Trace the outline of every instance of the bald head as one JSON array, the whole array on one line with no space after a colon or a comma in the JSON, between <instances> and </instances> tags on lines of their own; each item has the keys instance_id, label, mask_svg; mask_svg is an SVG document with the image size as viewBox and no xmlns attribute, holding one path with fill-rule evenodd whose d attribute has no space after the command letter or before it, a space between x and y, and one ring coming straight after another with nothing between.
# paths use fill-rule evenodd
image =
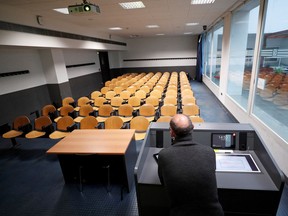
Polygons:
<instances>
[{"instance_id":1,"label":"bald head","mask_svg":"<svg viewBox=\"0 0 288 216\"><path fill-rule=\"evenodd\" d=\"M181 136L188 135L186 134L190 134L194 127L190 118L187 116L183 114L177 114L173 116L170 122L170 126L172 130L176 136L176 137Z\"/></svg>"}]
</instances>

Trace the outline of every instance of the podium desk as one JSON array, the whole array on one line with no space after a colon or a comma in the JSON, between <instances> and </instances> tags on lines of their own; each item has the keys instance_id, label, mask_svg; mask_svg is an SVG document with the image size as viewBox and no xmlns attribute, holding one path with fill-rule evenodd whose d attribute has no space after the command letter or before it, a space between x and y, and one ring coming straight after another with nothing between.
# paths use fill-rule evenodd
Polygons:
<instances>
[{"instance_id":1,"label":"podium desk","mask_svg":"<svg viewBox=\"0 0 288 216\"><path fill-rule=\"evenodd\" d=\"M135 130L125 129L115 129L91 130L77 129L72 131L69 135L64 138L47 151L48 154L57 154L61 167L65 183L70 183L74 182L78 175L79 157L82 163L84 163L90 168L86 173L85 180L93 182L93 176L96 175L96 179L99 174L93 167L98 165L104 162L110 164L111 176L111 181L121 182L130 191L133 181L133 169L136 162L137 156L135 140Z\"/></svg>"},{"instance_id":2,"label":"podium desk","mask_svg":"<svg viewBox=\"0 0 288 216\"><path fill-rule=\"evenodd\" d=\"M259 216L276 215L282 192L284 185L284 176L275 163L266 148L264 142L250 124L218 123L202 123L194 125L193 139L195 142L210 146L222 145L222 149L218 146L216 153L216 160L219 155L224 157L228 154L222 152L230 152L228 159L234 159L231 157L243 157L242 163L244 156L248 155L252 157L260 172L244 171L216 171L217 184L219 200L222 206L226 216L232 216L257 215ZM136 190L139 212L139 216L162 216L169 215L169 199L165 187L161 185L158 175L158 165L153 155L162 149L171 146L171 139L169 133L169 123L152 123L150 126L137 160L134 171L136 186ZM219 138L225 137L224 142L220 142Z\"/></svg>"}]
</instances>

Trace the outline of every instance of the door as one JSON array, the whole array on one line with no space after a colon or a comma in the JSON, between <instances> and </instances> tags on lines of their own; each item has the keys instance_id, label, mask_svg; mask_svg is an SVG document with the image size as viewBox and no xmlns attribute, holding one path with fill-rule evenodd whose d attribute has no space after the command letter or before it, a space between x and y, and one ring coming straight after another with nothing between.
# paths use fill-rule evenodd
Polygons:
<instances>
[{"instance_id":1,"label":"door","mask_svg":"<svg viewBox=\"0 0 288 216\"><path fill-rule=\"evenodd\" d=\"M110 69L109 63L108 52L99 52L99 59L101 71L103 84L105 84L106 81L111 80Z\"/></svg>"}]
</instances>

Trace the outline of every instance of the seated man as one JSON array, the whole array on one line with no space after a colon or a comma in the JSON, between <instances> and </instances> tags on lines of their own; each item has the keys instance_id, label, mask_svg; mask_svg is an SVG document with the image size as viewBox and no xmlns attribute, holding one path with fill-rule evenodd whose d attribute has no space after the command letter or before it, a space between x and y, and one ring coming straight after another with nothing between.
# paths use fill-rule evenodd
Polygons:
<instances>
[{"instance_id":1,"label":"seated man","mask_svg":"<svg viewBox=\"0 0 288 216\"><path fill-rule=\"evenodd\" d=\"M171 147L162 149L159 154L158 166L158 172L161 182L167 189L171 204L170 215L193 216L223 216L224 214L221 206L218 200L217 188L215 172L216 166L214 150L210 147L202 144L192 143L192 131L194 127L189 117L182 114L177 114L170 120L170 131L171 137L175 139Z\"/></svg>"}]
</instances>

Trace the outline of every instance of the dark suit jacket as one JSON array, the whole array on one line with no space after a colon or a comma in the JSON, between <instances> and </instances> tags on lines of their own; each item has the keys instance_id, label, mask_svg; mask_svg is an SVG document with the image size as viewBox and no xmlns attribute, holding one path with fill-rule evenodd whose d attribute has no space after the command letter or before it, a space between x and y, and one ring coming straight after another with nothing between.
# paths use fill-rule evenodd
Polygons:
<instances>
[{"instance_id":1,"label":"dark suit jacket","mask_svg":"<svg viewBox=\"0 0 288 216\"><path fill-rule=\"evenodd\" d=\"M217 186L215 172L216 167L215 154L214 150L210 147L202 144L197 144L192 142L192 135L190 134L181 138L177 138L172 146L161 150L159 154L158 167L158 173L162 184L164 184L167 190L171 203L170 215L179 215L184 216L189 215L198 216L220 216L224 215L222 208L218 200Z\"/></svg>"}]
</instances>

